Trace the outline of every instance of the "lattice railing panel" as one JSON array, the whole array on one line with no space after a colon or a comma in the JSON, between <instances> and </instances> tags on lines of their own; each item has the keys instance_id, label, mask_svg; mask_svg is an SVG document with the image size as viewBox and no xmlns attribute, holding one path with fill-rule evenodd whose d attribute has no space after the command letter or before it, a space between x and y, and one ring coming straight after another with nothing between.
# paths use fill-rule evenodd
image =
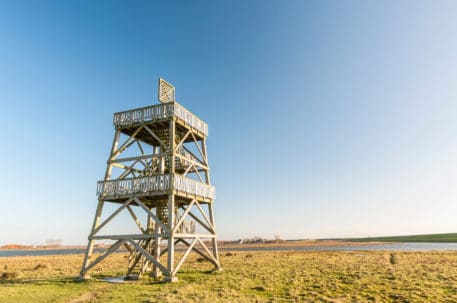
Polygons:
<instances>
[{"instance_id":1,"label":"lattice railing panel","mask_svg":"<svg viewBox=\"0 0 457 303\"><path fill-rule=\"evenodd\" d=\"M120 112L114 114L113 122L116 128L120 128L128 126L132 124L145 123L169 118L175 116L180 119L194 129L202 133L206 136L208 135L208 125L194 114L181 105L176 102L161 104Z\"/></svg>"}]
</instances>

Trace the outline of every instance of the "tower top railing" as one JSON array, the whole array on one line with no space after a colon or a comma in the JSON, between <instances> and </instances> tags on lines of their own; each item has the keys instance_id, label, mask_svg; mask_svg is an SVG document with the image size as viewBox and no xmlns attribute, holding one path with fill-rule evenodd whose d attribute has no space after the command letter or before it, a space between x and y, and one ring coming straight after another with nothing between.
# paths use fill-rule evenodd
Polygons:
<instances>
[{"instance_id":1,"label":"tower top railing","mask_svg":"<svg viewBox=\"0 0 457 303\"><path fill-rule=\"evenodd\" d=\"M190 127L198 131L207 137L208 133L208 125L202 120L177 102L167 103L154 105L120 112L114 113L113 123L116 129L127 127L135 124L153 122L170 118L174 116L181 120Z\"/></svg>"}]
</instances>

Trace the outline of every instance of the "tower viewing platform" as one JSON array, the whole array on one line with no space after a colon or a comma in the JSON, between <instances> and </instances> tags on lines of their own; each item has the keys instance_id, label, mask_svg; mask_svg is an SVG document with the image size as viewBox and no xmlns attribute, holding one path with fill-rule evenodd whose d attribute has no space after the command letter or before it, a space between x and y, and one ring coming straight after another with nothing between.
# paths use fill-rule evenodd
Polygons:
<instances>
[{"instance_id":1,"label":"tower viewing platform","mask_svg":"<svg viewBox=\"0 0 457 303\"><path fill-rule=\"evenodd\" d=\"M206 143L208 132L208 125L194 114L175 101L174 94L175 88L163 79L159 79L159 104L115 113L113 120L115 134L109 155L104 179L97 183L98 204L91 231L88 237L88 244L80 275L80 279L86 279L88 271L122 246L130 252L126 276L140 278L146 271L155 278L165 275L165 281L172 282L177 280L176 275L190 253L195 252L213 265L216 270L220 270L213 205L215 197L215 188L211 185ZM106 227L123 215L130 215L138 228L137 233L119 234L105 234ZM95 241L113 241L115 242L94 260L91 260ZM116 209L110 215L102 216L105 203L118 204ZM175 256L175 247L185 248L184 254ZM167 243L166 249L162 250L163 242Z\"/></svg>"},{"instance_id":2,"label":"tower viewing platform","mask_svg":"<svg viewBox=\"0 0 457 303\"><path fill-rule=\"evenodd\" d=\"M132 131L131 128L135 128L138 124L158 123L167 121L174 116L177 124L185 128L192 130L198 137L203 138L208 135L208 125L202 120L183 106L176 102L171 103L166 103L149 106L115 113L114 116L113 123L116 129L120 129L125 134L130 135ZM136 137L141 138L141 135Z\"/></svg>"},{"instance_id":3,"label":"tower viewing platform","mask_svg":"<svg viewBox=\"0 0 457 303\"><path fill-rule=\"evenodd\" d=\"M174 176L174 182L171 184L171 177L168 173L163 175L159 175L143 177L122 179L117 179L105 181L99 181L97 185L97 195L101 198L113 201L123 201L128 198L133 194L141 194L149 196L158 196L167 195L171 192L178 196L188 198L199 199L203 202L209 202L215 198L215 187L187 177L183 177L178 175Z\"/></svg>"}]
</instances>

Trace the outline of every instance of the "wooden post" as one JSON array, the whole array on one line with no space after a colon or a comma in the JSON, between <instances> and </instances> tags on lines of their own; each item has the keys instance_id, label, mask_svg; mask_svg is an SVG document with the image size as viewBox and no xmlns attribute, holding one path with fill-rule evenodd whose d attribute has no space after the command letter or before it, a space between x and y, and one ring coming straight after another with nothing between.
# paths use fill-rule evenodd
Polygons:
<instances>
[{"instance_id":1,"label":"wooden post","mask_svg":"<svg viewBox=\"0 0 457 303\"><path fill-rule=\"evenodd\" d=\"M80 274L80 279L88 279L91 277L86 274L87 273L86 269L90 262L93 250L94 244L94 240L90 237L88 244L83 262L82 267ZM98 225L101 217L104 201L99 199L98 203L97 208L92 227L90 235L91 234L92 234L97 227L98 229Z\"/></svg>"},{"instance_id":2,"label":"wooden post","mask_svg":"<svg viewBox=\"0 0 457 303\"><path fill-rule=\"evenodd\" d=\"M156 235L154 239L154 244L153 251L154 249L153 255L154 259L159 263L160 263L160 259L161 251L160 252L161 237L158 235L160 234L156 232ZM155 278L160 278L158 277L162 276L162 273L154 263L152 271L151 276Z\"/></svg>"},{"instance_id":3,"label":"wooden post","mask_svg":"<svg viewBox=\"0 0 457 303\"><path fill-rule=\"evenodd\" d=\"M119 130L117 130L114 137L111 151L110 154L109 159L110 161L112 157L114 153L115 153L118 146L121 133ZM105 181L110 179L111 174L112 170L112 165L110 164L108 164L105 174L105 178L104 179Z\"/></svg>"},{"instance_id":4,"label":"wooden post","mask_svg":"<svg viewBox=\"0 0 457 303\"><path fill-rule=\"evenodd\" d=\"M175 199L174 195L173 190L171 190L168 199L168 228L167 232L168 234L168 247L167 270L167 275L165 279L168 282L174 282L178 280L174 275L174 236L175 212ZM174 118L170 120L169 137L169 166L170 180L171 184L174 184L175 162L175 131L175 122Z\"/></svg>"},{"instance_id":5,"label":"wooden post","mask_svg":"<svg viewBox=\"0 0 457 303\"><path fill-rule=\"evenodd\" d=\"M216 266L216 270L221 270L221 267L219 261L219 257L217 241L216 237L215 237L211 239L212 243L213 256L217 261L218 265ZM214 215L213 202L212 202L208 204L210 219L211 223L214 228L215 225L215 220ZM216 235L216 231L214 231L214 235Z\"/></svg>"},{"instance_id":6,"label":"wooden post","mask_svg":"<svg viewBox=\"0 0 457 303\"><path fill-rule=\"evenodd\" d=\"M86 274L87 270L86 269L90 262L94 246L94 240L90 237L83 262L82 267L80 274L80 279L88 279L91 277ZM98 202L96 212L94 218L90 235L92 235L99 225L104 203L103 199L99 199ZM118 130L116 130L111 149L109 157L110 160L116 150L118 146L121 132ZM112 165L108 164L105 174L104 180L106 181L110 179L112 170Z\"/></svg>"},{"instance_id":7,"label":"wooden post","mask_svg":"<svg viewBox=\"0 0 457 303\"><path fill-rule=\"evenodd\" d=\"M154 232L153 230L154 235L153 252L153 256L157 263L160 263L160 253L161 255L160 249L161 239L160 235L162 231L162 229L158 223L156 223L154 227ZM159 269L155 264L153 264L152 273L151 271L151 276L156 279L163 275L162 274L162 273ZM150 220L151 224L155 224L150 216L148 216L148 220ZM158 214L156 214L156 217L158 217Z\"/></svg>"}]
</instances>

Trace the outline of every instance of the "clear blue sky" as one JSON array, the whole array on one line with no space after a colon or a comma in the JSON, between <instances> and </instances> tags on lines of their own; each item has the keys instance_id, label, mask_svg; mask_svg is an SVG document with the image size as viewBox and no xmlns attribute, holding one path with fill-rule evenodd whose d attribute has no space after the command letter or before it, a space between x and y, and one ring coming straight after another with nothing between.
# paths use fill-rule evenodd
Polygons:
<instances>
[{"instance_id":1,"label":"clear blue sky","mask_svg":"<svg viewBox=\"0 0 457 303\"><path fill-rule=\"evenodd\" d=\"M156 103L157 79L160 75L177 86L177 100L208 122L210 131L208 146L213 182L217 188L216 219L221 240L252 236L296 238L338 237L447 232L456 232L457 192L457 1L176 1L0 1L0 93L2 134L0 156L2 160L0 214L0 244L15 242L39 244L49 239L65 239L65 244L85 244L96 206L96 181L103 177L113 134L112 114L117 111Z\"/></svg>"}]
</instances>

